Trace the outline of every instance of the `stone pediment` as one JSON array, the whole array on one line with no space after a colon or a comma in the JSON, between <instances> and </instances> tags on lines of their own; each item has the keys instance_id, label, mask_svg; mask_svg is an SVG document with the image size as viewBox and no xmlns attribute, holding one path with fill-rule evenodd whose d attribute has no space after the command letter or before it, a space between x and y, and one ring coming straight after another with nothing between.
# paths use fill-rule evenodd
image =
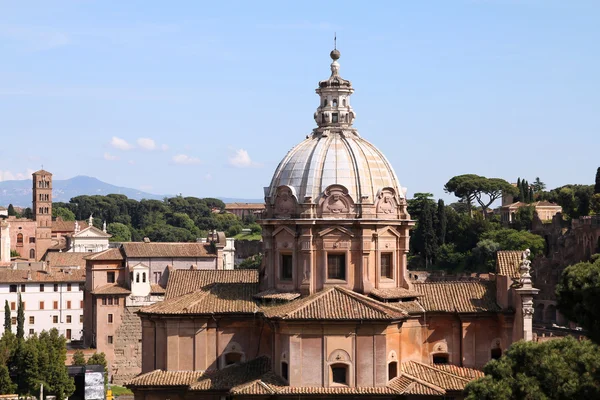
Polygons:
<instances>
[{"instance_id":1,"label":"stone pediment","mask_svg":"<svg viewBox=\"0 0 600 400\"><path fill-rule=\"evenodd\" d=\"M350 237L354 237L355 235L348 229L343 227L335 226L336 227L331 227L323 230L317 233L321 237L322 237L335 232L338 231L345 235Z\"/></svg>"},{"instance_id":2,"label":"stone pediment","mask_svg":"<svg viewBox=\"0 0 600 400\"><path fill-rule=\"evenodd\" d=\"M287 233L288 234L292 237L294 237L296 236L296 232L290 228L286 226L281 226L279 227L273 231L272 236L274 237L278 235L283 232Z\"/></svg>"},{"instance_id":3,"label":"stone pediment","mask_svg":"<svg viewBox=\"0 0 600 400\"><path fill-rule=\"evenodd\" d=\"M111 235L93 226L90 226L78 232L72 234L72 237L77 238L89 238L87 237L96 238L109 238L113 235Z\"/></svg>"},{"instance_id":4,"label":"stone pediment","mask_svg":"<svg viewBox=\"0 0 600 400\"><path fill-rule=\"evenodd\" d=\"M377 235L381 237L382 236L388 236L401 237L401 234L390 226L387 226L377 230Z\"/></svg>"}]
</instances>

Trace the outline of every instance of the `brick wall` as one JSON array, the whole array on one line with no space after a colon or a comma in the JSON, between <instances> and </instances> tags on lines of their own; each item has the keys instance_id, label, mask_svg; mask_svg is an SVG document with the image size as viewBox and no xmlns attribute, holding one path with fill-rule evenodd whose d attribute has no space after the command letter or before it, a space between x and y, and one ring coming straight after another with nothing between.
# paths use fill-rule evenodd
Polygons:
<instances>
[{"instance_id":1,"label":"brick wall","mask_svg":"<svg viewBox=\"0 0 600 400\"><path fill-rule=\"evenodd\" d=\"M141 307L125 307L122 316L121 324L116 332L114 349L115 357L111 370L113 377L113 383L120 384L138 375L141 371L141 347L142 331L140 317L135 313Z\"/></svg>"}]
</instances>

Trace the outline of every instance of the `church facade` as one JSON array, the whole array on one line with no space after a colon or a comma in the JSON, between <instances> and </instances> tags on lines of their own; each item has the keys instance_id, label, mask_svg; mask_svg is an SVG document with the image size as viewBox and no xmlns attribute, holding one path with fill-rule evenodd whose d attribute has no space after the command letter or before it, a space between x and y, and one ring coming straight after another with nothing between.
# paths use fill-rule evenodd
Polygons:
<instances>
[{"instance_id":1,"label":"church facade","mask_svg":"<svg viewBox=\"0 0 600 400\"><path fill-rule=\"evenodd\" d=\"M164 301L141 309L142 333L142 374L128 382L137 399L180 399L257 398L354 398L358 396L385 398L461 398L466 383L483 375L480 369L492 358L497 358L514 341L527 337L531 320L529 300L532 290L519 294L510 280L520 266L512 264L489 281L410 282L407 270L409 231L414 223L407 211L406 189L401 187L393 168L379 149L361 137L353 125L356 115L349 101L354 90L350 82L339 75L339 51L333 50L330 77L318 83L319 105L314 115L318 127L282 159L265 191L265 210L262 215L264 257L260 271L235 270L229 271L176 270L170 275Z\"/></svg>"}]
</instances>

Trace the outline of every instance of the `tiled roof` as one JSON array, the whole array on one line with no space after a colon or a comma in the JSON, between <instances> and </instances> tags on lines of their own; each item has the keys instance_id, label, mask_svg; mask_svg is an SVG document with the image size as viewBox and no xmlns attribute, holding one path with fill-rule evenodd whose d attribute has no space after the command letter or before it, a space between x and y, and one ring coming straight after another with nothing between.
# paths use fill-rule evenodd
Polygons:
<instances>
[{"instance_id":1,"label":"tiled roof","mask_svg":"<svg viewBox=\"0 0 600 400\"><path fill-rule=\"evenodd\" d=\"M409 301L403 301L394 303L390 302L385 304L392 305L396 305L404 311L408 312L410 314L419 314L424 312L425 310L417 300L413 300Z\"/></svg>"},{"instance_id":2,"label":"tiled roof","mask_svg":"<svg viewBox=\"0 0 600 400\"><path fill-rule=\"evenodd\" d=\"M75 221L54 220L56 221L52 221L52 225L51 230L53 232L75 232ZM88 227L87 222L83 221L78 221L79 229L82 230Z\"/></svg>"},{"instance_id":3,"label":"tiled roof","mask_svg":"<svg viewBox=\"0 0 600 400\"><path fill-rule=\"evenodd\" d=\"M383 300L401 299L408 298L413 298L423 296L418 292L414 291L403 288L388 288L384 289L373 289L370 294L373 296Z\"/></svg>"},{"instance_id":4,"label":"tiled roof","mask_svg":"<svg viewBox=\"0 0 600 400\"><path fill-rule=\"evenodd\" d=\"M164 294L166 291L163 287L157 284L150 284L151 288L150 293L155 294Z\"/></svg>"},{"instance_id":5,"label":"tiled roof","mask_svg":"<svg viewBox=\"0 0 600 400\"><path fill-rule=\"evenodd\" d=\"M236 390L238 386L243 386L238 389L241 390L248 389L247 384L257 380L263 380L265 375L271 371L270 360L268 357L262 356L246 362L231 365L219 370L213 371L206 371L197 381L190 385L189 389L193 391L223 391ZM273 383L284 384L281 380L276 378L272 373L267 378Z\"/></svg>"},{"instance_id":6,"label":"tiled roof","mask_svg":"<svg viewBox=\"0 0 600 400\"><path fill-rule=\"evenodd\" d=\"M483 281L441 281L439 282L413 282L413 288L424 295L418 300L426 311L467 313L482 312L493 312L501 310L496 301L495 282Z\"/></svg>"},{"instance_id":7,"label":"tiled roof","mask_svg":"<svg viewBox=\"0 0 600 400\"><path fill-rule=\"evenodd\" d=\"M471 368L461 367L455 365L449 364L436 364L435 368L470 380L482 378L484 375L483 371Z\"/></svg>"},{"instance_id":8,"label":"tiled roof","mask_svg":"<svg viewBox=\"0 0 600 400\"><path fill-rule=\"evenodd\" d=\"M124 260L123 254L119 248L109 248L109 249L96 253L88 254L85 258L88 260L117 261Z\"/></svg>"},{"instance_id":9,"label":"tiled roof","mask_svg":"<svg viewBox=\"0 0 600 400\"><path fill-rule=\"evenodd\" d=\"M45 257L45 259L50 267L78 266L83 269L85 269L86 263L84 257L89 255L91 253L81 252L48 252Z\"/></svg>"},{"instance_id":10,"label":"tiled roof","mask_svg":"<svg viewBox=\"0 0 600 400\"><path fill-rule=\"evenodd\" d=\"M537 207L549 207L562 208L561 206L555 203L550 202L546 201L537 201L539 202L534 202L533 205Z\"/></svg>"},{"instance_id":11,"label":"tiled roof","mask_svg":"<svg viewBox=\"0 0 600 400\"><path fill-rule=\"evenodd\" d=\"M136 387L156 387L179 386L188 386L199 379L202 375L204 371L171 371L153 370L155 371L140 375L126 383L127 386Z\"/></svg>"},{"instance_id":12,"label":"tiled roof","mask_svg":"<svg viewBox=\"0 0 600 400\"><path fill-rule=\"evenodd\" d=\"M295 299L301 296L301 294L296 292L281 292L277 290L273 289L269 289L255 294L254 297L255 299L264 300L277 300L290 301Z\"/></svg>"},{"instance_id":13,"label":"tiled roof","mask_svg":"<svg viewBox=\"0 0 600 400\"><path fill-rule=\"evenodd\" d=\"M287 320L392 320L406 317L408 313L395 306L391 306L339 286L335 286L301 299L282 305L263 308L267 316Z\"/></svg>"},{"instance_id":14,"label":"tiled roof","mask_svg":"<svg viewBox=\"0 0 600 400\"><path fill-rule=\"evenodd\" d=\"M192 314L196 315L209 314L252 313L259 311L256 303L252 300L252 296L258 292L258 284L238 283L216 283L205 287L201 291L197 291L162 301L141 309L140 313L157 314L166 314L170 315L179 314Z\"/></svg>"},{"instance_id":15,"label":"tiled roof","mask_svg":"<svg viewBox=\"0 0 600 400\"><path fill-rule=\"evenodd\" d=\"M452 372L437 368L437 365L429 365L414 361L409 361L401 364L401 371L408 376L418 378L418 379L445 390L458 391L462 391L466 385L471 379L463 377Z\"/></svg>"},{"instance_id":16,"label":"tiled roof","mask_svg":"<svg viewBox=\"0 0 600 400\"><path fill-rule=\"evenodd\" d=\"M523 251L504 251L500 250L502 251L497 251L496 258L496 271L498 275L502 275L507 276L511 278L517 278L520 276L519 272L519 268Z\"/></svg>"},{"instance_id":17,"label":"tiled roof","mask_svg":"<svg viewBox=\"0 0 600 400\"><path fill-rule=\"evenodd\" d=\"M163 243L127 242L122 244L126 256L133 258L191 258L216 257L215 252L211 250L210 244L200 243L196 242L192 243Z\"/></svg>"},{"instance_id":18,"label":"tiled roof","mask_svg":"<svg viewBox=\"0 0 600 400\"><path fill-rule=\"evenodd\" d=\"M113 294L122 295L126 295L131 293L131 291L124 287L116 283L110 283L112 284L107 284L99 287L93 290L92 293L95 294L100 294L104 295Z\"/></svg>"},{"instance_id":19,"label":"tiled roof","mask_svg":"<svg viewBox=\"0 0 600 400\"><path fill-rule=\"evenodd\" d=\"M40 271L4 269L0 269L0 282L5 283L44 283L73 282L80 283L85 282L85 269L72 269L50 268L50 271Z\"/></svg>"},{"instance_id":20,"label":"tiled roof","mask_svg":"<svg viewBox=\"0 0 600 400\"><path fill-rule=\"evenodd\" d=\"M264 209L266 204L262 203L228 203L226 204L225 205L225 210L238 209Z\"/></svg>"},{"instance_id":21,"label":"tiled roof","mask_svg":"<svg viewBox=\"0 0 600 400\"><path fill-rule=\"evenodd\" d=\"M245 283L258 284L258 270L186 270L174 269L169 271L169 277L166 290L165 300L181 296L198 290L212 283Z\"/></svg>"}]
</instances>

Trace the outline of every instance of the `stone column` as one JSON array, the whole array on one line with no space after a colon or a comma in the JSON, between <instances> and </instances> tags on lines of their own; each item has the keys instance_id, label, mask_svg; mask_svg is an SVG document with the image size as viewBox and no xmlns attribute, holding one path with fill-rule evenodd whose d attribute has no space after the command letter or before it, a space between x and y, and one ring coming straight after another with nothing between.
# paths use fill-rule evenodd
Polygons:
<instances>
[{"instance_id":1,"label":"stone column","mask_svg":"<svg viewBox=\"0 0 600 400\"><path fill-rule=\"evenodd\" d=\"M528 249L522 253L522 260L520 268L521 277L519 282L521 287L515 290L521 299L521 317L522 335L520 338L530 342L533 338L533 328L532 324L534 311L533 298L540 291L532 286L530 271L531 267L531 262L528 258L530 254L530 250Z\"/></svg>"}]
</instances>

